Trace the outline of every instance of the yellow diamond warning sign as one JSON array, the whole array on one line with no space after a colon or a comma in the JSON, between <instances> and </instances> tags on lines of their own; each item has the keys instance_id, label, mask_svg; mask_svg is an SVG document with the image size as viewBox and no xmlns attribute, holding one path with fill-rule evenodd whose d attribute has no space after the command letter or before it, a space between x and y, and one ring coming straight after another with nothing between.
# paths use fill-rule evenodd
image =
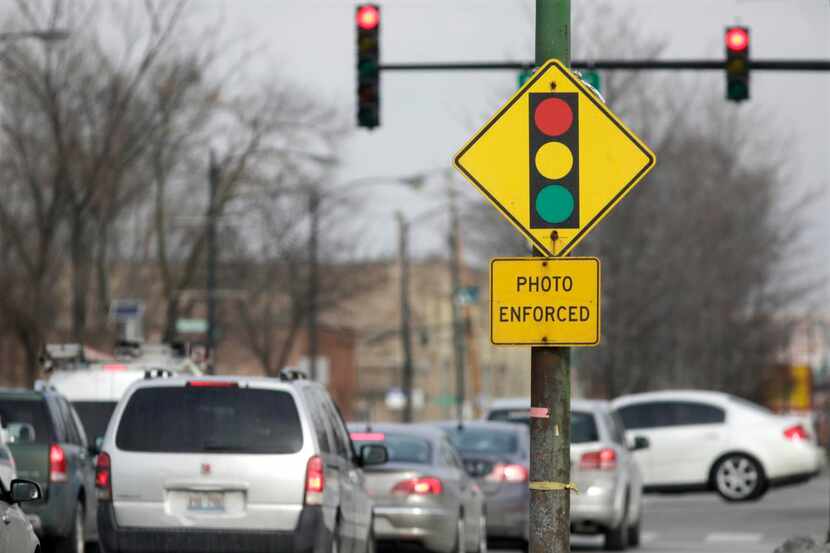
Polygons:
<instances>
[{"instance_id":1,"label":"yellow diamond warning sign","mask_svg":"<svg viewBox=\"0 0 830 553\"><path fill-rule=\"evenodd\" d=\"M566 257L557 259L535 258L496 258L491 261L491 342L496 345L537 345L594 346L600 342L600 261L595 258L577 258Z\"/></svg>"},{"instance_id":2,"label":"yellow diamond warning sign","mask_svg":"<svg viewBox=\"0 0 830 553\"><path fill-rule=\"evenodd\" d=\"M550 60L528 81L456 155L455 165L537 248L549 256L566 255L655 165L655 156L644 143L627 128L582 81L556 60Z\"/></svg>"}]
</instances>

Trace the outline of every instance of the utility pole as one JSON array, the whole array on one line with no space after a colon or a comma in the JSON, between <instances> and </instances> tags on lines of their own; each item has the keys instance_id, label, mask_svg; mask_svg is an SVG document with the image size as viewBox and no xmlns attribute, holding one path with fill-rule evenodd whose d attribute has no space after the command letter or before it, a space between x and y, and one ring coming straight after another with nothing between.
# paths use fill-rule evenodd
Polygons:
<instances>
[{"instance_id":1,"label":"utility pole","mask_svg":"<svg viewBox=\"0 0 830 553\"><path fill-rule=\"evenodd\" d=\"M309 217L310 223L308 249L309 261L309 280L308 287L307 352L309 359L309 378L313 381L317 381L318 329L319 275L318 242L319 234L319 191L313 186L309 193Z\"/></svg>"},{"instance_id":2,"label":"utility pole","mask_svg":"<svg viewBox=\"0 0 830 553\"><path fill-rule=\"evenodd\" d=\"M456 415L459 426L463 420L465 393L465 329L460 306L458 302L458 296L461 285L461 266L459 216L456 195L451 179L448 179L449 189L450 231L449 241L450 251L451 299L454 357L456 373Z\"/></svg>"},{"instance_id":3,"label":"utility pole","mask_svg":"<svg viewBox=\"0 0 830 553\"><path fill-rule=\"evenodd\" d=\"M209 189L209 198L207 218L207 299L208 317L207 340L207 354L209 362L207 366L207 371L210 375L215 373L216 357L216 308L217 292L216 287L217 260L216 241L217 197L220 169L216 159L215 152L211 149L209 157L209 169L208 173Z\"/></svg>"},{"instance_id":4,"label":"utility pole","mask_svg":"<svg viewBox=\"0 0 830 553\"><path fill-rule=\"evenodd\" d=\"M402 415L402 421L408 423L413 421L414 366L413 365L411 321L409 274L410 266L409 262L408 241L409 226L403 214L399 211L396 215L398 224L399 234L400 291L401 329L402 350L403 354L402 379L402 389L405 399L405 403Z\"/></svg>"},{"instance_id":5,"label":"utility pole","mask_svg":"<svg viewBox=\"0 0 830 553\"><path fill-rule=\"evenodd\" d=\"M570 482L570 352L567 347L531 347L531 444L530 477L531 485L530 504L529 553L561 553L570 551L570 489L562 485ZM536 65L540 66L549 59L556 58L566 65L570 64L570 0L536 0L535 51ZM534 249L534 257L543 255Z\"/></svg>"}]
</instances>

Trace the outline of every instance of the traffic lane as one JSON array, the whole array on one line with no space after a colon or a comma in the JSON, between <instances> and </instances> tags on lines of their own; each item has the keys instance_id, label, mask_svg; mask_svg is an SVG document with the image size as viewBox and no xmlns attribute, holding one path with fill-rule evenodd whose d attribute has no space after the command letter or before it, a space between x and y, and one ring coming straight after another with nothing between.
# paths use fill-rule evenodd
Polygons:
<instances>
[{"instance_id":1,"label":"traffic lane","mask_svg":"<svg viewBox=\"0 0 830 553\"><path fill-rule=\"evenodd\" d=\"M830 515L830 480L824 475L805 484L772 490L759 501L744 503L727 503L714 494L701 493L677 495L646 495L644 502L644 513L641 551L660 553L770 553L788 538L797 535L810 536L820 542L827 534ZM597 553L604 550L601 537L572 536L572 552ZM519 553L519 549L498 549L506 553Z\"/></svg>"}]
</instances>

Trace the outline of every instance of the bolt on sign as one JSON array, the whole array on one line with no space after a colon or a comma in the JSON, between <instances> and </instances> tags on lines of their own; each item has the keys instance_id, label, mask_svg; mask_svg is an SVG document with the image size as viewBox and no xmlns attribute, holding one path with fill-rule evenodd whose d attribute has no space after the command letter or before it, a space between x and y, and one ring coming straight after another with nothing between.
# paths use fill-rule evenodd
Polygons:
<instances>
[{"instance_id":1,"label":"bolt on sign","mask_svg":"<svg viewBox=\"0 0 830 553\"><path fill-rule=\"evenodd\" d=\"M542 66L456 155L454 163L472 184L545 255L553 257L567 255L654 166L656 157L647 146L623 124L581 80L557 60L550 60Z\"/></svg>"},{"instance_id":2,"label":"bolt on sign","mask_svg":"<svg viewBox=\"0 0 830 553\"><path fill-rule=\"evenodd\" d=\"M596 258L550 258L527 257L523 258L496 258L491 261L491 342L496 345L596 346L600 340L600 261Z\"/></svg>"}]
</instances>

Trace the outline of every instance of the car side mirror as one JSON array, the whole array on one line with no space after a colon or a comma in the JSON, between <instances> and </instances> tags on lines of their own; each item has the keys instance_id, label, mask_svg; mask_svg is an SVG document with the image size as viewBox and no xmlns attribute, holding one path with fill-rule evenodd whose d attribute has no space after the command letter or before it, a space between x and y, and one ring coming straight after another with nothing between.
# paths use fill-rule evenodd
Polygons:
<instances>
[{"instance_id":1,"label":"car side mirror","mask_svg":"<svg viewBox=\"0 0 830 553\"><path fill-rule=\"evenodd\" d=\"M39 485L32 481L21 479L14 479L10 485L10 492L11 504L35 501L41 499L42 495L41 489Z\"/></svg>"},{"instance_id":2,"label":"car side mirror","mask_svg":"<svg viewBox=\"0 0 830 553\"><path fill-rule=\"evenodd\" d=\"M388 451L385 445L378 444L369 444L361 446L360 450L360 465L363 467L374 466L384 464L389 461Z\"/></svg>"},{"instance_id":3,"label":"car side mirror","mask_svg":"<svg viewBox=\"0 0 830 553\"><path fill-rule=\"evenodd\" d=\"M630 450L633 451L648 449L650 446L650 442L648 438L644 436L635 436L631 445Z\"/></svg>"}]
</instances>

